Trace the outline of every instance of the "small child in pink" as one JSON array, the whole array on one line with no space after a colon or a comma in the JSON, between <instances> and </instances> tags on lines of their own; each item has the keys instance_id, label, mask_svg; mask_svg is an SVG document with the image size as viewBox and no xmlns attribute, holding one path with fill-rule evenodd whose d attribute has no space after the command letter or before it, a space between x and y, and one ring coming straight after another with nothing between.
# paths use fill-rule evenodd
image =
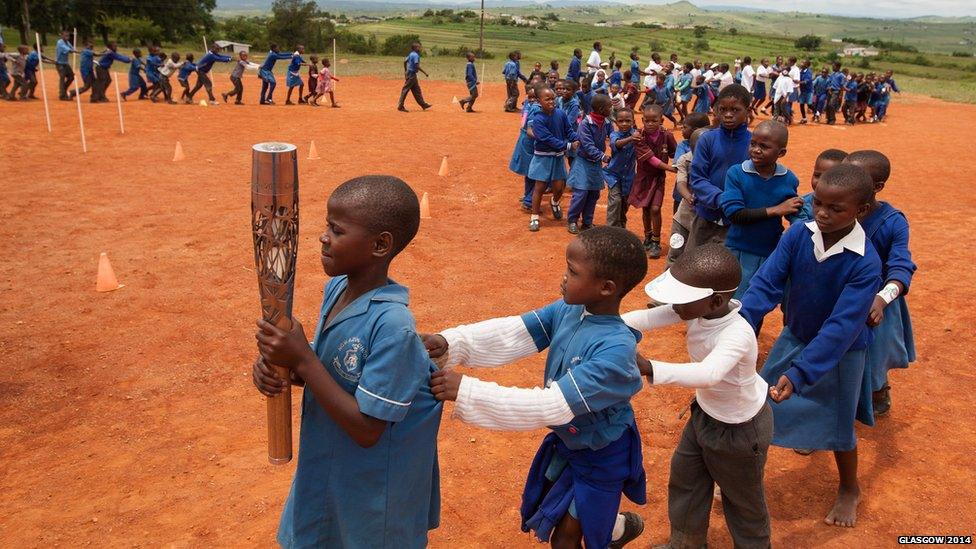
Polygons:
<instances>
[{"instance_id":1,"label":"small child in pink","mask_svg":"<svg viewBox=\"0 0 976 549\"><path fill-rule=\"evenodd\" d=\"M334 90L332 80L339 81L337 77L333 76L330 70L330 60L326 57L323 61L323 66L319 73L316 92L315 96L311 100L311 106L319 106L317 100L327 93L328 94L333 108L338 108L334 98Z\"/></svg>"}]
</instances>

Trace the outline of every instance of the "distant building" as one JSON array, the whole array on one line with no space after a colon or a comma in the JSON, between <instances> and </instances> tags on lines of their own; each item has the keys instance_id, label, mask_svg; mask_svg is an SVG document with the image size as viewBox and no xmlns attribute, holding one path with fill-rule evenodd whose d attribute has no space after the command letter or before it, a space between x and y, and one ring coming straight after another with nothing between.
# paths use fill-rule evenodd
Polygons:
<instances>
[{"instance_id":1,"label":"distant building","mask_svg":"<svg viewBox=\"0 0 976 549\"><path fill-rule=\"evenodd\" d=\"M352 19L354 22L361 23L379 22L383 20L382 18L378 17L362 15L358 15Z\"/></svg>"},{"instance_id":2,"label":"distant building","mask_svg":"<svg viewBox=\"0 0 976 549\"><path fill-rule=\"evenodd\" d=\"M843 41L842 39L838 38L834 38L830 39L830 42L835 43L842 43Z\"/></svg>"},{"instance_id":3,"label":"distant building","mask_svg":"<svg viewBox=\"0 0 976 549\"><path fill-rule=\"evenodd\" d=\"M239 43L223 40L218 40L213 43L216 45L224 52L232 53L236 55L241 52L248 53L251 46L250 44Z\"/></svg>"},{"instance_id":4,"label":"distant building","mask_svg":"<svg viewBox=\"0 0 976 549\"><path fill-rule=\"evenodd\" d=\"M873 47L856 45L846 45L840 53L840 55L847 57L872 57L877 56L880 54L879 50Z\"/></svg>"}]
</instances>

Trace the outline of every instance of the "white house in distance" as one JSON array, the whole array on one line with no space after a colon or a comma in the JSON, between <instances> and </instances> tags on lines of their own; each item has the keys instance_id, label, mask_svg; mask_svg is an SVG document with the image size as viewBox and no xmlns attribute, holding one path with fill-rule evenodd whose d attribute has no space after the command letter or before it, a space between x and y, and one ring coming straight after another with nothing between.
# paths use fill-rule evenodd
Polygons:
<instances>
[{"instance_id":1,"label":"white house in distance","mask_svg":"<svg viewBox=\"0 0 976 549\"><path fill-rule=\"evenodd\" d=\"M879 55L879 50L873 47L856 45L845 45L841 53L842 56L849 57L871 57Z\"/></svg>"},{"instance_id":2,"label":"white house in distance","mask_svg":"<svg viewBox=\"0 0 976 549\"><path fill-rule=\"evenodd\" d=\"M249 44L238 43L224 40L218 40L213 43L222 49L221 51L229 53L238 54L241 52L249 53L251 45Z\"/></svg>"}]
</instances>

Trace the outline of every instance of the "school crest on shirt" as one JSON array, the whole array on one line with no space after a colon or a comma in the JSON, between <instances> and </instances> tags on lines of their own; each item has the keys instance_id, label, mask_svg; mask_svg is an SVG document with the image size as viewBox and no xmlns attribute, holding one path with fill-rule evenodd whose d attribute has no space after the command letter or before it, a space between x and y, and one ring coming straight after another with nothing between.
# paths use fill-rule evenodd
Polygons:
<instances>
[{"instance_id":1,"label":"school crest on shirt","mask_svg":"<svg viewBox=\"0 0 976 549\"><path fill-rule=\"evenodd\" d=\"M332 362L332 366L338 375L345 379L357 383L362 373L362 368L368 356L368 351L364 343L357 337L352 337L343 341L339 346Z\"/></svg>"}]
</instances>

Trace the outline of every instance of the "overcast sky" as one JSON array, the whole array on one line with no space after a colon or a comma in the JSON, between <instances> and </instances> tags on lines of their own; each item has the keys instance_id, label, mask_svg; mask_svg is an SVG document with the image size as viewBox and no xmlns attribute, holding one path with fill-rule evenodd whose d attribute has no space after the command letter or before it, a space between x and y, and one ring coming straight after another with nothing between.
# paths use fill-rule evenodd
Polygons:
<instances>
[{"instance_id":1,"label":"overcast sky","mask_svg":"<svg viewBox=\"0 0 976 549\"><path fill-rule=\"evenodd\" d=\"M963 16L976 16L976 0L882 0L867 2L852 2L848 0L822 0L815 2L802 2L795 0L703 0L699 2L692 1L693 3L710 6L744 6L781 11L797 11L838 15L884 17L912 17L926 15L934 15L950 17Z\"/></svg>"}]
</instances>

